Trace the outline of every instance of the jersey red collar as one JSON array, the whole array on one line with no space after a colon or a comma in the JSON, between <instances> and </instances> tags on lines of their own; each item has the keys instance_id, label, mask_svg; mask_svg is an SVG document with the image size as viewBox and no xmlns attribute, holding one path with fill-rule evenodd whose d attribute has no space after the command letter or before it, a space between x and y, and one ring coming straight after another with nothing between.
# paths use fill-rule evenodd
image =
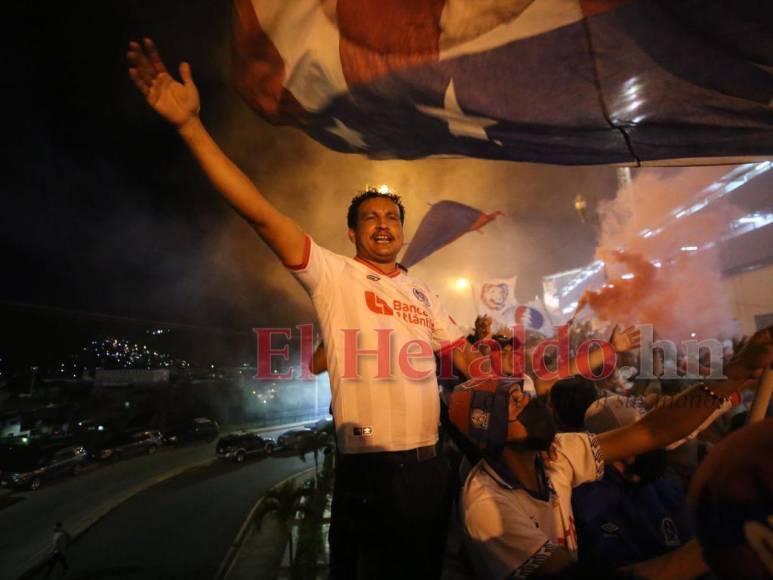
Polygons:
<instances>
[{"instance_id":1,"label":"jersey red collar","mask_svg":"<svg viewBox=\"0 0 773 580\"><path fill-rule=\"evenodd\" d=\"M354 260L359 262L365 265L371 269L383 275L390 277L396 277L403 273L407 273L407 268L397 262L394 269L388 272L385 271L376 264L357 255L354 255Z\"/></svg>"}]
</instances>

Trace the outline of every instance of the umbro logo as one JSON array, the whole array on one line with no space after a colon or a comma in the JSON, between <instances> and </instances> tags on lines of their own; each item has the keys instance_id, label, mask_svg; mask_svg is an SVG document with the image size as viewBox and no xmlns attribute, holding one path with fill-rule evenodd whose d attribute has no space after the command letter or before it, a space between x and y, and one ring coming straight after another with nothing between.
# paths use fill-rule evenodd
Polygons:
<instances>
[{"instance_id":1,"label":"umbro logo","mask_svg":"<svg viewBox=\"0 0 773 580\"><path fill-rule=\"evenodd\" d=\"M608 522L602 525L601 524L601 529L608 534L613 534L621 529L621 528L612 522Z\"/></svg>"},{"instance_id":2,"label":"umbro logo","mask_svg":"<svg viewBox=\"0 0 773 580\"><path fill-rule=\"evenodd\" d=\"M375 281L380 281L381 278L377 276L372 274L368 274L366 277L370 280Z\"/></svg>"}]
</instances>

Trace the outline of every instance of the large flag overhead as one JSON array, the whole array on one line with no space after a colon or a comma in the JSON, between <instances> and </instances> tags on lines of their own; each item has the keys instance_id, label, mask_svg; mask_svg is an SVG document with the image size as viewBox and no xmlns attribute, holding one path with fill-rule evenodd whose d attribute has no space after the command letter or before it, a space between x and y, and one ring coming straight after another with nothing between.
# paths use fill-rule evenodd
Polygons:
<instances>
[{"instance_id":1,"label":"large flag overhead","mask_svg":"<svg viewBox=\"0 0 773 580\"><path fill-rule=\"evenodd\" d=\"M411 267L434 252L451 243L467 232L477 231L503 213L498 211L491 214L487 214L467 205L454 201L444 200L432 205L430 209L420 223L400 263L407 267Z\"/></svg>"},{"instance_id":2,"label":"large flag overhead","mask_svg":"<svg viewBox=\"0 0 773 580\"><path fill-rule=\"evenodd\" d=\"M418 158L433 155L454 155L560 164L672 164L727 163L773 155L773 34L773 2L758 0L486 0L235 0L234 81L247 103L270 122L295 125L328 147L345 152L360 152L375 158Z\"/></svg>"}]
</instances>

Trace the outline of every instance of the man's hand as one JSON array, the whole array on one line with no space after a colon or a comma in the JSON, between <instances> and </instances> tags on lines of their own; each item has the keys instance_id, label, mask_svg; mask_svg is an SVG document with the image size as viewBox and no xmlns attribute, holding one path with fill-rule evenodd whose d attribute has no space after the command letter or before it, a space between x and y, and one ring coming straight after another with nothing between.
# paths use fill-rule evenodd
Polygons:
<instances>
[{"instance_id":1,"label":"man's hand","mask_svg":"<svg viewBox=\"0 0 773 580\"><path fill-rule=\"evenodd\" d=\"M199 95L192 78L190 65L184 61L178 66L183 83L176 81L168 72L152 40L146 37L141 44L134 41L130 42L127 57L130 63L129 74L139 90L153 109L174 126L180 128L193 119L197 118L200 107Z\"/></svg>"},{"instance_id":2,"label":"man's hand","mask_svg":"<svg viewBox=\"0 0 773 580\"><path fill-rule=\"evenodd\" d=\"M199 105L199 95L192 79L189 65L181 62L180 71L183 83L177 81L168 73L151 39L144 39L143 44L131 41L127 55L130 63L129 74L150 105L175 127L214 186L223 196L252 226L284 264L294 266L302 265L306 258L307 238L298 224L280 212L266 199L249 179L226 155L214 141L198 117Z\"/></svg>"},{"instance_id":3,"label":"man's hand","mask_svg":"<svg viewBox=\"0 0 773 580\"><path fill-rule=\"evenodd\" d=\"M621 353L636 349L640 346L640 331L634 327L630 327L622 331L616 326L609 341L617 353Z\"/></svg>"},{"instance_id":4,"label":"man's hand","mask_svg":"<svg viewBox=\"0 0 773 580\"><path fill-rule=\"evenodd\" d=\"M481 315L476 318L475 323L475 339L480 340L490 338L492 334L491 329L493 321L491 317L487 315Z\"/></svg>"}]
</instances>

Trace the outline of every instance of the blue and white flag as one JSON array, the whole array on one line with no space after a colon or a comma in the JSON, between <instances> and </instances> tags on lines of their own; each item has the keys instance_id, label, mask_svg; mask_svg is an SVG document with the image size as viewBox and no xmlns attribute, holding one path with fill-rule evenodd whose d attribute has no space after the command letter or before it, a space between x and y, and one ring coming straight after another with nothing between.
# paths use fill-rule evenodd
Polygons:
<instances>
[{"instance_id":1,"label":"blue and white flag","mask_svg":"<svg viewBox=\"0 0 773 580\"><path fill-rule=\"evenodd\" d=\"M435 155L460 156L559 164L678 165L732 163L766 158L773 154L773 41L770 36L773 2L753 0L672 2L655 0L349 0L235 0L233 59L235 84L249 106L271 122L294 125L331 149L382 158L412 159Z\"/></svg>"}]
</instances>

